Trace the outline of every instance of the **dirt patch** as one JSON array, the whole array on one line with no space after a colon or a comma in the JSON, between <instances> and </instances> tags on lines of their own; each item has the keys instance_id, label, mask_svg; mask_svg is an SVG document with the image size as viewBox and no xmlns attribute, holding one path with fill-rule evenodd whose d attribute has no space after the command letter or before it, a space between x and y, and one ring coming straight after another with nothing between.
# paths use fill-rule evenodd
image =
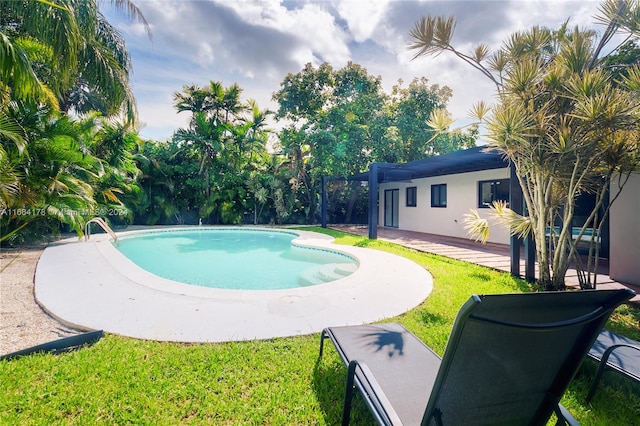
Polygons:
<instances>
[{"instance_id":1,"label":"dirt patch","mask_svg":"<svg viewBox=\"0 0 640 426\"><path fill-rule=\"evenodd\" d=\"M42 246L37 248L9 249L2 248L0 255L0 355L26 348L74 334L78 334L79 330L67 327L46 313L37 303L34 296L34 278L38 261L44 249Z\"/></svg>"}]
</instances>

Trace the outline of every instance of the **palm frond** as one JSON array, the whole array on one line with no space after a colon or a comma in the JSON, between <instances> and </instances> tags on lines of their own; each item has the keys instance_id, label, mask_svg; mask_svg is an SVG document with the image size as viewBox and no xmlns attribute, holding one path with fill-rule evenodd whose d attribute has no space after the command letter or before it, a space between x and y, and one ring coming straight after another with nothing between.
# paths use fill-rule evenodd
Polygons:
<instances>
[{"instance_id":1,"label":"palm frond","mask_svg":"<svg viewBox=\"0 0 640 426\"><path fill-rule=\"evenodd\" d=\"M10 83L14 94L18 99L41 100L47 98L42 85L31 65L31 62L27 54L23 49L4 33L0 32L0 85L4 86Z\"/></svg>"},{"instance_id":2,"label":"palm frond","mask_svg":"<svg viewBox=\"0 0 640 426\"><path fill-rule=\"evenodd\" d=\"M477 45L472 56L472 59L479 63L483 61L490 53L490 49L487 45L483 44L478 44L480 45Z\"/></svg>"},{"instance_id":3,"label":"palm frond","mask_svg":"<svg viewBox=\"0 0 640 426\"><path fill-rule=\"evenodd\" d=\"M413 43L409 44L408 49L413 50L419 50L411 59L426 55L436 54L445 49L450 47L450 43L455 27L455 21L453 16L445 17L441 16L436 18L430 17L422 17L418 20L409 34L413 39Z\"/></svg>"},{"instance_id":4,"label":"palm frond","mask_svg":"<svg viewBox=\"0 0 640 426\"><path fill-rule=\"evenodd\" d=\"M511 235L514 235L520 238L524 238L531 233L531 222L529 217L526 217L516 213L511 209L507 207L507 203L502 201L494 201L490 208L495 217L498 222L509 229Z\"/></svg>"},{"instance_id":5,"label":"palm frond","mask_svg":"<svg viewBox=\"0 0 640 426\"><path fill-rule=\"evenodd\" d=\"M127 16L131 19L135 20L142 24L150 40L152 37L151 27L144 16L140 10L133 1L129 0L99 0L102 1L107 1L113 5L119 10L125 12Z\"/></svg>"},{"instance_id":6,"label":"palm frond","mask_svg":"<svg viewBox=\"0 0 640 426\"><path fill-rule=\"evenodd\" d=\"M19 172L11 165L3 148L0 145L0 208L6 208L13 204L20 191L20 182L21 176Z\"/></svg>"},{"instance_id":7,"label":"palm frond","mask_svg":"<svg viewBox=\"0 0 640 426\"><path fill-rule=\"evenodd\" d=\"M469 114L470 117L480 120L483 120L486 115L491 111L491 107L483 101L480 101L474 104L473 104Z\"/></svg>"},{"instance_id":8,"label":"palm frond","mask_svg":"<svg viewBox=\"0 0 640 426\"><path fill-rule=\"evenodd\" d=\"M489 239L490 233L489 221L486 219L481 217L476 209L471 209L470 213L465 214L463 218L464 227L467 231L471 238L477 241L484 243Z\"/></svg>"},{"instance_id":9,"label":"palm frond","mask_svg":"<svg viewBox=\"0 0 640 426\"><path fill-rule=\"evenodd\" d=\"M449 128L454 122L451 116L446 109L440 108L432 110L429 118L426 123L430 127L437 133L441 133L446 132Z\"/></svg>"},{"instance_id":10,"label":"palm frond","mask_svg":"<svg viewBox=\"0 0 640 426\"><path fill-rule=\"evenodd\" d=\"M15 145L20 155L24 153L27 146L26 133L24 128L14 119L0 110L0 136L9 140Z\"/></svg>"},{"instance_id":11,"label":"palm frond","mask_svg":"<svg viewBox=\"0 0 640 426\"><path fill-rule=\"evenodd\" d=\"M627 69L626 75L623 76L623 83L628 89L633 92L640 93L640 67L636 64L631 67Z\"/></svg>"}]
</instances>

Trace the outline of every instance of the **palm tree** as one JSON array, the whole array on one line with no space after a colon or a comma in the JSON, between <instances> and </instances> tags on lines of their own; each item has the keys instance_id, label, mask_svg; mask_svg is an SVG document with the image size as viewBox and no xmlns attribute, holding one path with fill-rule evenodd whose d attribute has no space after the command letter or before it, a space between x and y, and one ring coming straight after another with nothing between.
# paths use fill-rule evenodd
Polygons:
<instances>
[{"instance_id":1,"label":"palm tree","mask_svg":"<svg viewBox=\"0 0 640 426\"><path fill-rule=\"evenodd\" d=\"M222 97L219 97L219 92L216 100L215 98L215 103L224 113L224 122L229 122L238 116L238 115L247 108L242 103L240 97L242 89L235 83L223 90Z\"/></svg>"},{"instance_id":2,"label":"palm tree","mask_svg":"<svg viewBox=\"0 0 640 426\"><path fill-rule=\"evenodd\" d=\"M248 100L248 109L251 113L250 117L244 119L235 127L234 132L239 156L244 158L251 165L255 156L259 157L266 152L266 147L268 139L269 130L267 128L267 119L273 113L268 110L260 110L255 100Z\"/></svg>"},{"instance_id":3,"label":"palm tree","mask_svg":"<svg viewBox=\"0 0 640 426\"><path fill-rule=\"evenodd\" d=\"M209 91L194 85L184 85L181 92L175 92L173 96L174 106L178 113L183 112L189 112L193 113L198 112L205 112L208 107L208 103L207 99L209 95Z\"/></svg>"},{"instance_id":4,"label":"palm tree","mask_svg":"<svg viewBox=\"0 0 640 426\"><path fill-rule=\"evenodd\" d=\"M129 125L98 117L98 123L91 139L92 155L99 159L101 163L101 171L94 185L95 197L99 206L98 211L106 211L110 214L108 219L112 219L119 223L133 218L132 206L139 191L137 180L140 173L135 161L133 153L141 142L136 132Z\"/></svg>"},{"instance_id":5,"label":"palm tree","mask_svg":"<svg viewBox=\"0 0 640 426\"><path fill-rule=\"evenodd\" d=\"M253 110L256 124L249 125L243 131L240 114L246 107L239 102L241 90L236 83L225 89L220 83L211 81L209 87L183 86L183 93L176 92L173 96L175 108L180 112L191 112L192 116L188 128L176 130L173 140L181 145L186 149L191 149L196 152L200 163L200 174L204 176L206 187L206 197L210 196L210 184L211 168L219 161L236 163L237 153L232 152L232 146L235 141L237 148L246 137L247 130L253 126L260 130L264 125L264 119L259 110ZM252 133L257 136L256 130Z\"/></svg>"},{"instance_id":6,"label":"palm tree","mask_svg":"<svg viewBox=\"0 0 640 426\"><path fill-rule=\"evenodd\" d=\"M2 195L2 204L8 213L0 218L0 225L3 230L0 242L9 239L18 231L33 223L49 223L48 228L55 228L58 223L66 224L80 235L85 219L97 209L92 185L101 170L99 160L83 152L79 147L83 131L81 123L73 121L66 116L52 115L47 106L42 106L36 109L26 104L13 111L16 119L29 135L28 155L18 155L14 150L10 152L9 160L14 172L19 178L14 186L14 191L8 196Z\"/></svg>"},{"instance_id":7,"label":"palm tree","mask_svg":"<svg viewBox=\"0 0 640 426\"><path fill-rule=\"evenodd\" d=\"M225 145L224 136L225 132L230 128L226 125L216 125L215 119L209 117L203 112L196 112L193 116L191 124L188 129L178 129L175 133L173 137L174 142L178 143L185 150L193 151L199 162L199 174L202 175L206 186L206 196L210 196L210 181L211 169L222 154Z\"/></svg>"},{"instance_id":8,"label":"palm tree","mask_svg":"<svg viewBox=\"0 0 640 426\"><path fill-rule=\"evenodd\" d=\"M10 86L16 99L36 101L48 100L50 104L60 104L64 112L76 108L80 112L86 112L88 107L101 110L108 115L124 112L129 121L135 121L135 102L129 86L130 60L122 37L106 20L99 10L97 0L60 0L56 2L41 0L23 0L19 1L2 1L2 12L0 20L0 60L3 65L0 69L0 87L7 90ZM144 17L131 0L111 0L110 2L133 18L143 23L149 33L149 27ZM84 93L86 97L79 97L80 93ZM41 52L34 56L34 51Z\"/></svg>"},{"instance_id":9,"label":"palm tree","mask_svg":"<svg viewBox=\"0 0 640 426\"><path fill-rule=\"evenodd\" d=\"M6 239L33 222L45 223L52 228L63 222L80 233L84 219L96 212L95 189L113 202L128 184L121 180L100 190L100 185L104 186L105 164L90 151L95 137L106 136L98 133L100 122L90 116L85 120L75 121L59 115L60 110L84 113L91 107L111 116L123 113L130 124L135 121L135 103L129 85L130 60L122 39L99 11L99 0L2 0L0 5L0 167L2 174L0 181L0 206L11 213L0 218L2 240ZM150 29L141 13L131 0L109 0L112 4ZM121 177L129 173L126 168L116 171L112 168L108 176ZM39 213L28 215L12 214L21 211Z\"/></svg>"},{"instance_id":10,"label":"palm tree","mask_svg":"<svg viewBox=\"0 0 640 426\"><path fill-rule=\"evenodd\" d=\"M188 111L192 114L187 127L179 129L174 133L173 142L198 162L201 182L192 187L203 195L197 204L202 218L208 218L214 222L235 223L241 220L249 203L247 194L251 192L251 172L258 170L266 154L266 145L268 136L267 119L271 112L267 110L260 110L257 104L251 100L246 104L242 103L240 97L242 90L236 83L225 88L221 83L212 81L207 87L184 86L181 93L174 93L174 107L180 112Z\"/></svg>"},{"instance_id":11,"label":"palm tree","mask_svg":"<svg viewBox=\"0 0 640 426\"><path fill-rule=\"evenodd\" d=\"M26 148L26 133L22 126L9 114L9 109L16 106L15 103L8 102L5 108L0 108L0 202L0 208L6 208L8 199L18 191L19 183L19 175L14 169L11 159L11 153L14 152L16 156L21 156L24 152Z\"/></svg>"},{"instance_id":12,"label":"palm tree","mask_svg":"<svg viewBox=\"0 0 640 426\"><path fill-rule=\"evenodd\" d=\"M616 33L634 39L639 35L640 11L637 1L620 1L608 0L603 3L598 21L608 26L599 41L594 31L568 28L567 22L556 31L537 27L514 34L504 43L504 47L491 55L488 47L480 44L471 55L460 52L451 43L455 21L451 18L422 18L411 32L414 42L411 48L419 50L415 57L449 51L481 72L497 86L498 102L485 122L489 131L489 146L503 153L515 167L526 205L527 216L518 215L503 206L495 206L496 218L511 227L512 232L524 235L531 233L536 243L537 258L540 272L539 281L548 289L562 289L565 285L565 275L571 260L579 261L577 254L577 240L573 240L572 233L576 197L587 192L595 195L596 205L582 226L579 237L589 228L600 229L608 210L601 214L607 192L611 191L611 205L628 177L640 165L640 123L637 118L640 113L640 100L637 95L640 84L640 68L633 65L622 81L615 82L609 67L600 66L615 49L606 46ZM489 222L473 212L469 225L477 238L487 239ZM596 264L589 264L585 275L581 276L583 287L594 287L589 270L595 270ZM615 177L620 177L618 186L611 185ZM598 259L597 246L590 259ZM559 233L554 226L560 224Z\"/></svg>"},{"instance_id":13,"label":"palm tree","mask_svg":"<svg viewBox=\"0 0 640 426\"><path fill-rule=\"evenodd\" d=\"M140 188L134 207L135 220L140 220L149 225L160 223L166 223L167 219L174 217L179 219L180 209L176 202L177 196L176 192L177 186L172 162L179 153L176 145L167 142L143 141L136 146L133 157L136 163L136 167L140 172L136 181ZM183 158L177 158L181 162Z\"/></svg>"}]
</instances>

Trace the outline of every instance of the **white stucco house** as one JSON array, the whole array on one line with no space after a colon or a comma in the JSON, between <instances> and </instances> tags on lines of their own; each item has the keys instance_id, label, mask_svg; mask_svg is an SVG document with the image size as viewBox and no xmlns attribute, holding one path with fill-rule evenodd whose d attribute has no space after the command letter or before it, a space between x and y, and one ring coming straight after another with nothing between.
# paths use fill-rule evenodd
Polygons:
<instances>
[{"instance_id":1,"label":"white stucco house","mask_svg":"<svg viewBox=\"0 0 640 426\"><path fill-rule=\"evenodd\" d=\"M522 203L519 186L515 178L511 179L512 170L509 164L499 153L488 151L483 147L477 147L402 164L373 163L368 172L350 177L350 180L367 181L369 186L369 238L377 238L377 226L462 238L470 238L464 226L464 215L475 209L482 215L489 212L487 207L493 200L504 200L510 202L510 207L517 212L521 212ZM640 285L640 174L631 177L620 196L612 206L608 224L601 235L601 256L609 259L610 275L612 279L623 283ZM519 275L520 240L510 237L508 230L497 225L491 229L489 242L512 245L512 273ZM584 210L592 210L591 200L587 196L578 203ZM579 207L576 212L576 226L584 224ZM525 277L532 279L533 269L533 265L526 267ZM527 248L532 251L532 244Z\"/></svg>"},{"instance_id":2,"label":"white stucco house","mask_svg":"<svg viewBox=\"0 0 640 426\"><path fill-rule=\"evenodd\" d=\"M380 183L378 188L379 200L379 224L389 227L433 234L465 238L469 237L464 225L464 215L469 213L472 207L482 215L487 210L486 206L503 195L508 202L509 192L509 167L503 168L459 173L414 179L407 181ZM501 227L491 228L490 242L510 244L509 231ZM484 200L480 198L483 192Z\"/></svg>"},{"instance_id":3,"label":"white stucco house","mask_svg":"<svg viewBox=\"0 0 640 426\"><path fill-rule=\"evenodd\" d=\"M640 172L632 175L618 198L611 206L609 225L609 255L610 277L616 281L629 284L640 285Z\"/></svg>"}]
</instances>

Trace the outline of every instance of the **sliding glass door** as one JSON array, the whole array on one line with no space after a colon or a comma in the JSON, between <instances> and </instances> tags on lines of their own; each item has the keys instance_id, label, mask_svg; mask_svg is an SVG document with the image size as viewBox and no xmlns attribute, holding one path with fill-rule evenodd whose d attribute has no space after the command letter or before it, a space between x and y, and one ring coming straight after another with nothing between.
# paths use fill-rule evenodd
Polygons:
<instances>
[{"instance_id":1,"label":"sliding glass door","mask_svg":"<svg viewBox=\"0 0 640 426\"><path fill-rule=\"evenodd\" d=\"M385 190L384 194L384 226L397 228L399 225L398 217L399 219L399 189L392 189L390 190Z\"/></svg>"}]
</instances>

